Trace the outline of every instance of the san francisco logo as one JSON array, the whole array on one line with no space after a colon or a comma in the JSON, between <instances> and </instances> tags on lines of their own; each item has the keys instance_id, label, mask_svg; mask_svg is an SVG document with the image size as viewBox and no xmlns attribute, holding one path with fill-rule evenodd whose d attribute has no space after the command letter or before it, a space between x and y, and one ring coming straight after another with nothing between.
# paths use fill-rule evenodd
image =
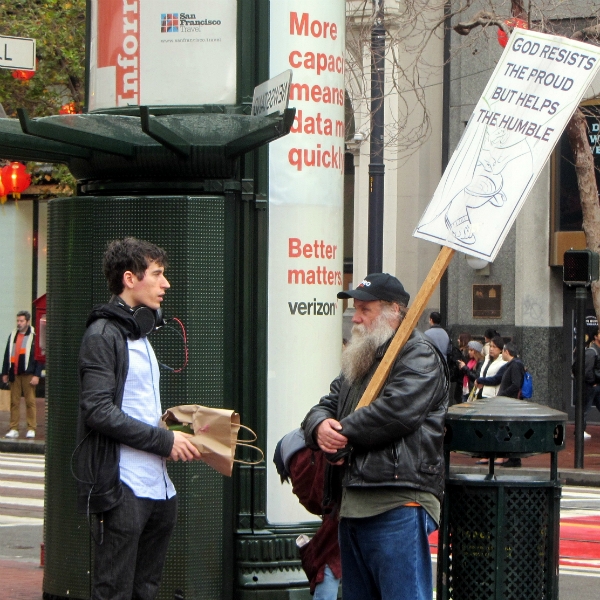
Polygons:
<instances>
[{"instance_id":1,"label":"san francisco logo","mask_svg":"<svg viewBox=\"0 0 600 600\"><path fill-rule=\"evenodd\" d=\"M201 32L201 26L217 26L222 24L221 20L215 19L197 18L195 13L171 13L161 14L161 33L184 32Z\"/></svg>"},{"instance_id":2,"label":"san francisco logo","mask_svg":"<svg viewBox=\"0 0 600 600\"><path fill-rule=\"evenodd\" d=\"M179 32L179 26L180 22L179 17L179 13L168 13L164 14L161 14L161 33Z\"/></svg>"}]
</instances>

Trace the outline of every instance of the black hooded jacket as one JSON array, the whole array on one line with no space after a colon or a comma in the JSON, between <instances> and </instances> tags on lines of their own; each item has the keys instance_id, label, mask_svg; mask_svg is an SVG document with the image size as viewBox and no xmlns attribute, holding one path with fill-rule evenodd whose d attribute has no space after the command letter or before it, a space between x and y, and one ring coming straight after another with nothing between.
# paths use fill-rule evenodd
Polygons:
<instances>
[{"instance_id":1,"label":"black hooded jacket","mask_svg":"<svg viewBox=\"0 0 600 600\"><path fill-rule=\"evenodd\" d=\"M109 304L96 306L92 311L86 324L87 328L81 344L78 367L80 388L78 431L78 443L75 454L78 489L78 511L85 513L100 513L110 509L122 502L123 494L119 470L120 444L125 443L131 447L165 457L169 457L175 437L171 431L149 425L131 417L121 411L125 382L127 377L129 360L127 338L134 340L141 338L139 326L131 314L117 304L117 299L113 298Z\"/></svg>"},{"instance_id":2,"label":"black hooded jacket","mask_svg":"<svg viewBox=\"0 0 600 600\"><path fill-rule=\"evenodd\" d=\"M448 371L446 362L433 343L415 329L409 339L398 355L380 395L370 405L355 411L349 400L350 384L341 374L331 384L329 394L320 399L320 403L310 410L302 423L307 446L317 448L315 433L320 423L328 418L337 419L342 425L341 433L349 439L343 470L343 487L406 487L433 493L440 501L444 490L444 468L443 445L445 417L448 401ZM372 373L384 355L387 344L379 349Z\"/></svg>"}]
</instances>

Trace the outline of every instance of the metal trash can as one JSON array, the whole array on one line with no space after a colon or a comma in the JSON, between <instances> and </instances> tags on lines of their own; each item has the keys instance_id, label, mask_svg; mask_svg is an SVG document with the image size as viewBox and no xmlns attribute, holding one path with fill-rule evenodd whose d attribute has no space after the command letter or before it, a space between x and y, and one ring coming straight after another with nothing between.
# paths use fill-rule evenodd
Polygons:
<instances>
[{"instance_id":1,"label":"metal trash can","mask_svg":"<svg viewBox=\"0 0 600 600\"><path fill-rule=\"evenodd\" d=\"M557 452L564 449L567 417L565 413L534 403L503 397L497 397L453 406L448 410L445 435L446 489L443 505L438 550L437 600L550 600L558 598L558 569L561 484L558 478ZM498 457L519 458L542 453L551 453L550 477L519 475L518 470L500 475L495 474L494 461ZM453 450L489 458L489 471L487 475L450 474L450 454Z\"/></svg>"}]
</instances>

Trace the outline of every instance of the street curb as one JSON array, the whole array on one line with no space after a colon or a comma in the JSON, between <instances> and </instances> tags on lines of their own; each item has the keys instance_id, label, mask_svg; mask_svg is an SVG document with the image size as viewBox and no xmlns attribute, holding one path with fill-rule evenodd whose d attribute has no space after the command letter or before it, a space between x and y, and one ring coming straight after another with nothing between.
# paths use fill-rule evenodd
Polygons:
<instances>
[{"instance_id":1,"label":"street curb","mask_svg":"<svg viewBox=\"0 0 600 600\"><path fill-rule=\"evenodd\" d=\"M0 441L0 452L15 453L45 454L45 441L40 440L14 439L1 438Z\"/></svg>"},{"instance_id":2,"label":"street curb","mask_svg":"<svg viewBox=\"0 0 600 600\"><path fill-rule=\"evenodd\" d=\"M577 486L600 487L600 472L575 469L559 469L558 476L561 481L564 485ZM496 467L495 474L536 477L542 480L550 480L550 470L542 468L508 468ZM474 475L472 474L488 475L488 468L486 467L456 465L450 467L450 475L465 474Z\"/></svg>"}]
</instances>

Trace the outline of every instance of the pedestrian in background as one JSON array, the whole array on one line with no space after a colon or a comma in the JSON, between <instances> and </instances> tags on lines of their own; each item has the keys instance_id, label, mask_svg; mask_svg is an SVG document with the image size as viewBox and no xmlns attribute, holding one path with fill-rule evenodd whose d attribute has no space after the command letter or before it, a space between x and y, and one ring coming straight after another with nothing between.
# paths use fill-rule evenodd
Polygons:
<instances>
[{"instance_id":1,"label":"pedestrian in background","mask_svg":"<svg viewBox=\"0 0 600 600\"><path fill-rule=\"evenodd\" d=\"M429 320L430 327L424 333L437 347L442 355L447 359L451 349L450 339L446 331L441 327L441 314L435 311L430 313Z\"/></svg>"},{"instance_id":2,"label":"pedestrian in background","mask_svg":"<svg viewBox=\"0 0 600 600\"><path fill-rule=\"evenodd\" d=\"M475 381L478 387L499 385L498 395L517 399L519 398L524 379L525 369L523 362L518 358L516 344L509 342L503 345L502 354L502 358L504 362L495 375L479 378ZM506 467L521 467L521 458L497 458L494 464ZM495 345L495 338L492 342L491 347Z\"/></svg>"},{"instance_id":3,"label":"pedestrian in background","mask_svg":"<svg viewBox=\"0 0 600 600\"><path fill-rule=\"evenodd\" d=\"M489 353L482 366L481 375L482 378L492 377L497 374L504 363L502 353L504 346L504 341L500 336L496 336L489 342ZM496 385L486 384L481 387L477 397L480 398L488 398L497 396L499 388L500 380Z\"/></svg>"},{"instance_id":4,"label":"pedestrian in background","mask_svg":"<svg viewBox=\"0 0 600 600\"><path fill-rule=\"evenodd\" d=\"M464 332L459 334L457 342L458 346L452 345L448 358L448 363L450 374L450 379L453 384L452 399L452 405L463 402L464 390L464 375L460 363L468 363L470 359L468 344L471 340L471 333Z\"/></svg>"},{"instance_id":5,"label":"pedestrian in background","mask_svg":"<svg viewBox=\"0 0 600 600\"><path fill-rule=\"evenodd\" d=\"M462 376L461 386L462 392L462 401L466 403L474 386L475 381L480 375L484 360L482 353L483 347L481 343L474 340L468 341L468 358L467 362L459 361L459 366Z\"/></svg>"},{"instance_id":6,"label":"pedestrian in background","mask_svg":"<svg viewBox=\"0 0 600 600\"><path fill-rule=\"evenodd\" d=\"M592 435L585 431L587 424L587 416L590 410L594 405L600 412L600 331L598 327L595 327L590 334L590 342L588 347L585 351L585 371L584 380L585 384L584 407L583 411L584 419L584 439L590 439Z\"/></svg>"},{"instance_id":7,"label":"pedestrian in background","mask_svg":"<svg viewBox=\"0 0 600 600\"><path fill-rule=\"evenodd\" d=\"M501 337L500 333L496 331L496 330L492 328L488 328L484 333L484 343L482 353L485 360L489 355L489 348L491 341L495 337Z\"/></svg>"},{"instance_id":8,"label":"pedestrian in background","mask_svg":"<svg viewBox=\"0 0 600 600\"><path fill-rule=\"evenodd\" d=\"M26 438L35 438L37 425L37 418L35 390L42 372L42 364L37 362L34 357L34 344L35 334L34 329L30 324L31 315L27 310L17 312L16 327L9 336L5 350L2 373L2 380L5 384L10 382L11 398L10 425L5 438L19 438L20 408L21 397L25 397L27 426L28 430L26 434Z\"/></svg>"},{"instance_id":9,"label":"pedestrian in background","mask_svg":"<svg viewBox=\"0 0 600 600\"><path fill-rule=\"evenodd\" d=\"M475 384L482 389L485 386L499 386L497 395L518 399L524 379L525 369L523 362L518 358L516 345L510 342L503 345L502 354L502 359L504 362L495 374L490 375L488 369L488 374L477 379Z\"/></svg>"}]
</instances>

